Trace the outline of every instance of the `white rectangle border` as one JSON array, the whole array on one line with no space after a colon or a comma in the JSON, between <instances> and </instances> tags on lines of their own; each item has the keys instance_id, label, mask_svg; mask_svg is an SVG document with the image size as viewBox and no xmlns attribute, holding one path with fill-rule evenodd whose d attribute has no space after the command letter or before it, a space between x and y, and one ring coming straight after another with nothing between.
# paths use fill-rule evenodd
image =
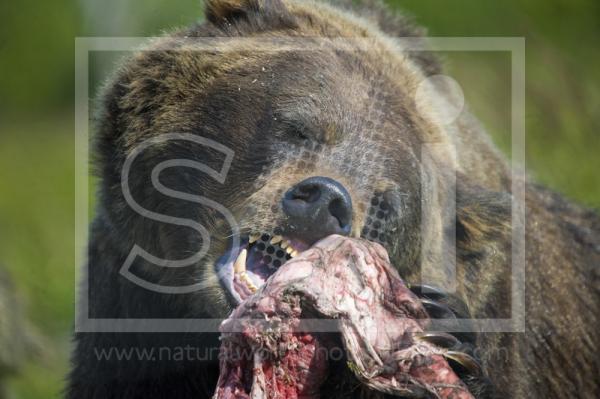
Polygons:
<instances>
[{"instance_id":1,"label":"white rectangle border","mask_svg":"<svg viewBox=\"0 0 600 399\"><path fill-rule=\"evenodd\" d=\"M89 149L90 138L89 91L89 53L95 51L111 51L124 52L143 51L143 46L165 38L99 37L76 37L75 42L75 176L74 184L75 194L75 275L76 281L75 332L216 332L222 319L102 319L89 317L88 304L89 285L87 279L87 248L89 236ZM512 218L511 318L503 319L470 319L475 332L525 332L525 179L522 172L525 168L525 39L521 37L431 37L427 38L398 38L394 39L404 51L462 51L511 52L511 129ZM187 38L181 40L193 40L196 49L214 51L231 40L251 40L257 44L254 38ZM319 331L337 331L337 322L320 320ZM367 46L374 41L368 38L339 38L340 42L351 40L355 46L358 41ZM319 44L312 38L308 47L305 43L296 49L305 50ZM290 50L292 41L281 40L282 49ZM276 40L266 44L271 46ZM303 39L293 38L298 41Z\"/></svg>"}]
</instances>

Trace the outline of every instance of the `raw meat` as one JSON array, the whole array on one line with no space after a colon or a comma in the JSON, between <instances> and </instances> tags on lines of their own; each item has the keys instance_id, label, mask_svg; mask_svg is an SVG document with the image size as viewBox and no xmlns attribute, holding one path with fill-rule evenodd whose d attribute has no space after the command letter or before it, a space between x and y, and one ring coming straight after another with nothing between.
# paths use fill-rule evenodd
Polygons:
<instances>
[{"instance_id":1,"label":"raw meat","mask_svg":"<svg viewBox=\"0 0 600 399\"><path fill-rule=\"evenodd\" d=\"M418 339L428 323L427 314L417 297L408 289L390 263L385 249L377 243L334 235L324 239L280 267L256 293L241 303L221 326L222 338L219 381L214 397L218 399L249 398L257 399L266 398L318 398L321 386L327 381L329 367L326 349L332 344L319 330L319 321L335 323L345 349L348 365L362 383L375 390L398 396L413 396L424 392L434 397L467 399L473 397L444 358L444 349Z\"/></svg>"}]
</instances>

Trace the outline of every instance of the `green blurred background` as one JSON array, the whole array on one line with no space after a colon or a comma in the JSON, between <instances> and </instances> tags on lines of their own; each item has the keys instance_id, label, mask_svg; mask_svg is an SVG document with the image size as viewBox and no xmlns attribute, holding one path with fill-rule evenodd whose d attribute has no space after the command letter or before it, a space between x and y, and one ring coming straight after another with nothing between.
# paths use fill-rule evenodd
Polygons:
<instances>
[{"instance_id":1,"label":"green blurred background","mask_svg":"<svg viewBox=\"0 0 600 399\"><path fill-rule=\"evenodd\" d=\"M109 0L57 1L25 0L19 2L1 1L0 10L0 262L11 273L32 322L44 337L43 357L27 362L19 375L10 379L10 388L15 398L59 398L67 368L69 343L73 320L74 292L74 44L76 36L154 36L167 29L201 19L201 3L197 0ZM390 0L392 7L407 10L435 36L517 36L526 38L526 147L527 165L536 179L589 206L600 206L600 187L597 176L600 169L600 51L600 2L596 0L520 0L492 1ZM504 53L447 54L449 71L462 85L466 97L502 149L510 149L510 58ZM96 80L109 71L102 70Z\"/></svg>"}]
</instances>

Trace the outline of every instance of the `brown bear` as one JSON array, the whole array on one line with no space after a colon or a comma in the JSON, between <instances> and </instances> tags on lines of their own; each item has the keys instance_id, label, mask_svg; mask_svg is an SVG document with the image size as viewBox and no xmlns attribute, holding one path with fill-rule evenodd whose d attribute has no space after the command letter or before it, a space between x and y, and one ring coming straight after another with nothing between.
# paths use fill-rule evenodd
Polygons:
<instances>
[{"instance_id":1,"label":"brown bear","mask_svg":"<svg viewBox=\"0 0 600 399\"><path fill-rule=\"evenodd\" d=\"M222 319L283 263L331 233L381 242L403 279L419 294L430 318L444 320L460 342L451 349L459 354L452 365L475 397L597 398L600 394L598 343L600 217L527 180L523 173L512 174L505 158L495 147L477 122L466 110L448 125L426 112L433 95L445 96L443 87L416 101L419 86L428 77L442 73L441 65L430 51L406 51L392 37L421 39L423 32L405 17L393 16L377 1L326 3L288 0L206 0L206 22L168 34L128 59L105 88L97 118L96 151L100 182L97 214L90 231L88 270L90 317L113 319ZM82 332L75 335L76 346L66 394L67 398L196 398L212 396L218 375L218 332L145 332L141 323L137 332ZM134 245L160 259L180 260L207 249L193 264L176 268L161 268L138 258L129 270L144 280L161 287L203 287L179 293L148 289L123 276L121 268ZM337 362L322 388L323 397L382 397L357 383L344 360ZM469 328L470 319L522 320L524 327L492 332ZM155 349L188 347L208 349L203 359L159 358ZM526 253L519 253L512 234L523 229ZM524 188L524 208L514 199L513 187ZM525 258L524 273L514 274L513 259ZM231 270L241 262L247 273L241 280ZM154 214L169 215L170 222L158 221ZM124 356L100 356L116 349ZM170 168L172 159L190 161ZM131 197L143 211L132 209ZM514 292L525 294L523 305ZM235 219L237 229L232 229L229 217Z\"/></svg>"}]
</instances>

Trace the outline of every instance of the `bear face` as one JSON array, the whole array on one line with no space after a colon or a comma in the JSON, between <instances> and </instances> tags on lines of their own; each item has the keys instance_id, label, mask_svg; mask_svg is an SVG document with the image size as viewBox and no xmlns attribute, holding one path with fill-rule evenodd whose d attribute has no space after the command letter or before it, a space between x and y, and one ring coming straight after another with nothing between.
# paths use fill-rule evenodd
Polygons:
<instances>
[{"instance_id":1,"label":"bear face","mask_svg":"<svg viewBox=\"0 0 600 399\"><path fill-rule=\"evenodd\" d=\"M242 244L232 248L233 229L212 209L156 193L148 172L161 162L176 159L196 160L219 170L223 155L205 146L173 140L143 151L129 171L132 195L144 208L195 221L206 227L210 235L210 249L191 276L206 285L211 298L220 303L214 316L224 316L241 297L231 285L233 262L245 248L248 252L248 269L254 288L289 256L331 233L364 237L384 244L394 264L408 280L427 270L442 284L448 274L441 261L454 251L452 239L455 213L451 183L461 171L460 162L473 162L471 154L458 161L453 149L458 144L446 127L424 112L415 95L427 77L420 62L372 28L322 6L320 11L279 3L258 6L254 13L181 32L152 45L135 56L117 75L116 83L108 89L100 139L101 161L107 202L104 206L123 238L120 242L152 249L155 256L171 260L198 251L204 239L192 229L149 220L126 206L115 206L114 199L124 202L120 181L123 165L140 144L151 138L173 133L198 135L225 146L234 153L224 184L188 167L162 170L161 178L173 189L207 197L231 211ZM290 204L299 202L298 193L309 188L314 195L335 196L309 210L289 210ZM161 285L182 280L181 273L160 270ZM477 183L492 185L507 177L496 171ZM484 154L495 150L476 143ZM254 244L255 237L264 237L267 242ZM287 29L280 33L278 24L285 22ZM227 37L205 39L218 33ZM499 159L497 171L506 167ZM256 28L258 18L266 25ZM444 95L440 90L429 95Z\"/></svg>"}]
</instances>

